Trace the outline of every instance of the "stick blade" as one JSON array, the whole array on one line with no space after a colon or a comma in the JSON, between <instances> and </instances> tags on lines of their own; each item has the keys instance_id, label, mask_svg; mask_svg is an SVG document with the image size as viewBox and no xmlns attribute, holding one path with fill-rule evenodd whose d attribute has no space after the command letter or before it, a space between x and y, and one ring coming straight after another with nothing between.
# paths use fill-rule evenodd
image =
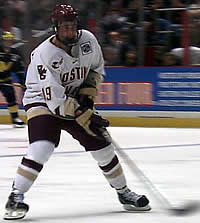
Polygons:
<instances>
[{"instance_id":1,"label":"stick blade","mask_svg":"<svg viewBox=\"0 0 200 223\"><path fill-rule=\"evenodd\" d=\"M171 208L169 209L170 213L171 214L177 216L182 216L191 215L198 211L200 208L200 203L198 202L191 202L186 204L181 208Z\"/></svg>"}]
</instances>

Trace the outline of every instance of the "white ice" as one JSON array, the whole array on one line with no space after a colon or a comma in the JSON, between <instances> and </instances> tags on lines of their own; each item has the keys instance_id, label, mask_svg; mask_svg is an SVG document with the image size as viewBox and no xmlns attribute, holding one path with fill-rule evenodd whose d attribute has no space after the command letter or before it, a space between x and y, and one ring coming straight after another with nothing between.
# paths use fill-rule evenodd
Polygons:
<instances>
[{"instance_id":1,"label":"white ice","mask_svg":"<svg viewBox=\"0 0 200 223\"><path fill-rule=\"evenodd\" d=\"M144 213L128 213L124 211L117 198L116 193L108 184L92 157L67 133L62 132L61 143L42 171L30 191L25 194L25 201L30 205L30 209L25 219L13 222L56 223L154 223L195 223L199 222L200 216L200 210L192 215L183 217L171 216L155 198L143 182L132 173L122 158L120 158L127 180L129 188L139 193L146 194L151 201L152 211ZM170 202L171 206L180 207L184 204L190 201L200 201L200 129L151 128L110 127L109 130L113 138L137 165L153 184L162 195ZM11 125L0 125L0 222L7 222L2 219L4 212L4 207L11 189L12 182L17 168L26 149L28 144L28 137L27 128L23 129L13 129Z\"/></svg>"}]
</instances>

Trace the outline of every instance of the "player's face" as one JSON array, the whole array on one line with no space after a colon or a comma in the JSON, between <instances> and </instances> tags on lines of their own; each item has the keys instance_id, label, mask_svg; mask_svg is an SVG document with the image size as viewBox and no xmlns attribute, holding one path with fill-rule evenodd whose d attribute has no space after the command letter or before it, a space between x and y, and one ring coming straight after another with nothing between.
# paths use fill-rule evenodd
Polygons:
<instances>
[{"instance_id":1,"label":"player's face","mask_svg":"<svg viewBox=\"0 0 200 223\"><path fill-rule=\"evenodd\" d=\"M70 41L75 39L77 35L77 22L75 21L66 21L61 23L58 30L58 34L59 38L63 41Z\"/></svg>"}]
</instances>

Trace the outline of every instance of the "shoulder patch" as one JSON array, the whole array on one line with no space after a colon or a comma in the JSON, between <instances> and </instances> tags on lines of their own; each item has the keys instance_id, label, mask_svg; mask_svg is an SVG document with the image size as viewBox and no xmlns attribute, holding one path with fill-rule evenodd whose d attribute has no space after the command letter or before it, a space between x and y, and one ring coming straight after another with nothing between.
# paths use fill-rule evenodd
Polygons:
<instances>
[{"instance_id":1,"label":"shoulder patch","mask_svg":"<svg viewBox=\"0 0 200 223\"><path fill-rule=\"evenodd\" d=\"M92 49L90 41L83 43L80 45L81 49L83 55L86 55L92 53Z\"/></svg>"}]
</instances>

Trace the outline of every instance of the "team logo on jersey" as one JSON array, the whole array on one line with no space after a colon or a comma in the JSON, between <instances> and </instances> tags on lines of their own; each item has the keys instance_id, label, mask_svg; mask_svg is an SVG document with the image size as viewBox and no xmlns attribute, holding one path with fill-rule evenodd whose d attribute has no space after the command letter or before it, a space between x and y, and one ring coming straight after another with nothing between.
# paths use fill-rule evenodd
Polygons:
<instances>
[{"instance_id":1,"label":"team logo on jersey","mask_svg":"<svg viewBox=\"0 0 200 223\"><path fill-rule=\"evenodd\" d=\"M58 69L59 67L63 62L63 58L62 57L60 61L54 61L52 62L52 66L54 69Z\"/></svg>"},{"instance_id":2,"label":"team logo on jersey","mask_svg":"<svg viewBox=\"0 0 200 223\"><path fill-rule=\"evenodd\" d=\"M92 53L91 43L89 42L90 41L86 42L80 45L81 49L83 55L86 55Z\"/></svg>"}]
</instances>

